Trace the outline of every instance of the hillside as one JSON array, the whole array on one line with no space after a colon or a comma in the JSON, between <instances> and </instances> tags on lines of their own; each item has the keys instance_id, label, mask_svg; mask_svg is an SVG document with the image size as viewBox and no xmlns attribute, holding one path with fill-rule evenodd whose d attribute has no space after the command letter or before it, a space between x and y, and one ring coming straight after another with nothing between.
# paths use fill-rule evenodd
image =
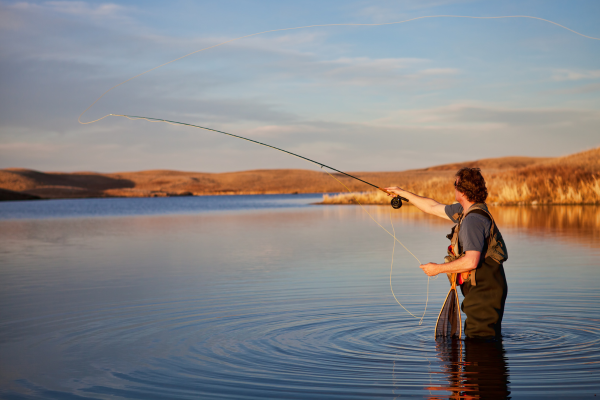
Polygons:
<instances>
[{"instance_id":1,"label":"hillside","mask_svg":"<svg viewBox=\"0 0 600 400\"><path fill-rule=\"evenodd\" d=\"M10 192L10 198L0 193L0 199L14 200L18 194L43 198L140 197L155 197L197 195L303 193L338 193L347 190L323 171L315 170L257 170L222 173L185 172L165 170L113 173L78 172L72 173L48 172L12 168L0 170L0 188ZM456 170L464 166L479 166L489 182L491 197L495 202L528 202L535 201L548 202L549 193L556 189L568 194L567 185L576 191L580 182L593 188L593 181L598 185L597 175L600 171L600 148L568 156L555 158L509 157L477 160L436 166L424 169L395 172L348 172L366 181L381 186L397 185L424 195L429 195L442 200L453 194L452 177ZM332 174L353 192L372 191L370 186L340 174ZM373 204L388 202L387 197L366 202ZM353 203L348 199L339 197L334 203Z\"/></svg>"},{"instance_id":2,"label":"hillside","mask_svg":"<svg viewBox=\"0 0 600 400\"><path fill-rule=\"evenodd\" d=\"M452 175L455 171L464 166L481 168L487 184L489 196L487 202L493 204L600 204L600 147L567 156L554 158L530 159L522 157L514 157L499 159L489 159L427 168L427 171L448 171ZM398 186L417 194L435 199L446 204L454 203L454 191L452 179L434 177L429 179L410 181ZM334 196L324 195L324 204L353 204L357 202L364 204L389 204L389 198L383 193L370 191L365 193L351 193Z\"/></svg>"}]
</instances>

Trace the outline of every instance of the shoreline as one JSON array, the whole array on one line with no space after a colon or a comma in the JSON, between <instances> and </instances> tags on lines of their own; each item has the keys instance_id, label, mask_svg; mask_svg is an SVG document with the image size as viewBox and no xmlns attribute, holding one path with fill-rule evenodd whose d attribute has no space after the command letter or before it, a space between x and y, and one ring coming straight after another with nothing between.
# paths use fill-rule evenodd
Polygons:
<instances>
[{"instance_id":1,"label":"shoreline","mask_svg":"<svg viewBox=\"0 0 600 400\"><path fill-rule=\"evenodd\" d=\"M288 195L317 194L323 196L331 195L331 193L312 192L302 193L259 193L253 192L231 193L182 194L171 194L163 192L162 195L146 196L113 196L83 197L70 197L44 198L33 196L29 198L15 199L8 199L0 198L0 202L28 202L34 200L42 201L61 200L109 199L129 199L152 198L187 197L224 196L222 197L239 196L281 195ZM517 206L528 207L575 206L600 206L600 202L584 202L578 203L574 202L566 203L545 203L533 201L531 202L507 202L503 203L497 202L492 202L486 203L490 206L497 207L513 207ZM325 201L310 203L310 205L339 206L379 206L384 207L391 206L390 201L386 202L375 203L337 202ZM414 204L407 202L403 202L403 207L414 207ZM351 193L345 193L347 196Z\"/></svg>"},{"instance_id":2,"label":"shoreline","mask_svg":"<svg viewBox=\"0 0 600 400\"><path fill-rule=\"evenodd\" d=\"M323 194L323 204L346 204L358 201L362 204L389 204L390 198L382 192L371 192L364 182L381 187L399 186L418 195L434 199L447 205L454 202L453 176L461 167L475 167L480 168L488 186L488 203L512 205L561 204L600 204L600 147L567 156L552 158L520 157L492 158L404 171L360 172L348 171L357 179L337 173L333 174L335 179L323 171L292 169L249 170L236 172L212 173L160 170L109 173L83 172L64 173L60 172L45 172L18 168L0 169L0 200L19 201L39 199L160 197L318 193Z\"/></svg>"}]
</instances>

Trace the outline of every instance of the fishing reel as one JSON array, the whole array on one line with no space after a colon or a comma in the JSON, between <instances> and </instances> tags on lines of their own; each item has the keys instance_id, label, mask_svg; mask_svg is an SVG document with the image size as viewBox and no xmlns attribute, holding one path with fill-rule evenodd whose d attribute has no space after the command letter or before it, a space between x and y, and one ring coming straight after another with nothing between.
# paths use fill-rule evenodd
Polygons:
<instances>
[{"instance_id":1,"label":"fishing reel","mask_svg":"<svg viewBox=\"0 0 600 400\"><path fill-rule=\"evenodd\" d=\"M402 207L402 201L408 202L408 200L398 195L391 200L391 204L394 209L398 209Z\"/></svg>"}]
</instances>

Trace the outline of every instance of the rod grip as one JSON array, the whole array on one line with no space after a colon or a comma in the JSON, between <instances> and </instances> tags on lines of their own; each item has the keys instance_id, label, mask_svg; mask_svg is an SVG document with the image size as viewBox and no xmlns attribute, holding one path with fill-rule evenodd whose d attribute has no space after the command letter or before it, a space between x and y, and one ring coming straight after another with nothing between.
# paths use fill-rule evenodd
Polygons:
<instances>
[{"instance_id":1,"label":"rod grip","mask_svg":"<svg viewBox=\"0 0 600 400\"><path fill-rule=\"evenodd\" d=\"M378 187L378 189L391 196L398 197L403 201L408 202L409 202L409 200L405 198L390 192L382 188Z\"/></svg>"}]
</instances>

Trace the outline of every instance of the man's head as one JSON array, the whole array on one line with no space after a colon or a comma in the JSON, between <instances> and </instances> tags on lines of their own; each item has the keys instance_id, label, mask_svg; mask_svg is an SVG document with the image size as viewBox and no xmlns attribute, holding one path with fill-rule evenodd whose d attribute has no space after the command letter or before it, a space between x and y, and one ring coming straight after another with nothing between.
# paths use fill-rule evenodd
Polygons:
<instances>
[{"instance_id":1,"label":"man's head","mask_svg":"<svg viewBox=\"0 0 600 400\"><path fill-rule=\"evenodd\" d=\"M479 168L473 168L463 167L455 175L455 185L456 191L463 194L469 202L476 203L483 203L487 198L488 194L485 181ZM458 202L458 193L456 193Z\"/></svg>"}]
</instances>

